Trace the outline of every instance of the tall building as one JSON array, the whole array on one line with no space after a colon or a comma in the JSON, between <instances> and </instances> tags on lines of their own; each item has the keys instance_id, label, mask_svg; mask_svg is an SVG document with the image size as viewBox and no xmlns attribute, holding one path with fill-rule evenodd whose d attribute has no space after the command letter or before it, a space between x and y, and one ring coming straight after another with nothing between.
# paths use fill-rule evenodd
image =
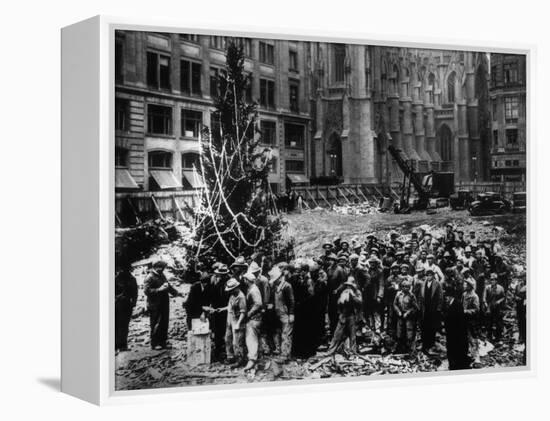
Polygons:
<instances>
[{"instance_id":1,"label":"tall building","mask_svg":"<svg viewBox=\"0 0 550 421\"><path fill-rule=\"evenodd\" d=\"M201 180L193 172L193 166L198 167L200 146L199 137L202 126L214 127L216 123L212 118L214 99L217 94L216 77L225 64L225 44L229 38L218 36L125 31L117 31L115 43L115 155L117 191L140 190L146 191L190 189L201 186ZM305 62L305 42L241 38L233 40L242 44L245 54L244 69L252 75L252 83L246 99L258 102L259 119L262 141L273 149L273 164L269 180L275 192L291 183L308 183L309 164L308 155L310 124L308 93L309 88Z\"/></svg>"},{"instance_id":2,"label":"tall building","mask_svg":"<svg viewBox=\"0 0 550 421\"><path fill-rule=\"evenodd\" d=\"M491 179L495 181L525 181L526 173L526 55L500 54L491 54L490 89L491 115L491 132L492 136L491 155Z\"/></svg>"},{"instance_id":3,"label":"tall building","mask_svg":"<svg viewBox=\"0 0 550 421\"><path fill-rule=\"evenodd\" d=\"M333 182L356 183L389 183L402 180L402 174L387 151L389 143L397 146L421 174L431 170L455 172L455 181L487 180L491 152L488 78L488 56L484 53L330 43L242 38L232 38L243 46L245 57L244 67L253 80L246 99L258 102L258 124L264 144L272 148L273 160L269 181L276 192L298 184ZM115 38L115 155L117 191L185 190L200 187L202 182L192 170L199 166L200 134L203 125L216 129L212 116L217 88L217 76L225 64L225 45L230 37L129 31L117 31ZM512 122L503 111L498 116L508 126L499 129L498 142L507 142L506 147L513 144ZM492 87L491 98L504 107L513 93ZM523 132L518 126L516 140L519 145L524 136L525 121L518 117L516 124L523 122ZM516 110L513 99L506 110ZM520 158L506 158L513 163ZM518 69L518 78L525 73ZM498 74L503 78L504 68Z\"/></svg>"},{"instance_id":4,"label":"tall building","mask_svg":"<svg viewBox=\"0 0 550 421\"><path fill-rule=\"evenodd\" d=\"M387 183L402 179L402 174L386 150L390 143L399 148L419 172L426 173L431 170L455 172L455 181L468 181L487 178L488 174L484 169L488 161L487 106L488 98L487 75L487 57L484 53L322 43L312 43L309 55L312 81L312 113L315 130L312 141L312 174L314 178L335 177L346 183Z\"/></svg>"}]
</instances>

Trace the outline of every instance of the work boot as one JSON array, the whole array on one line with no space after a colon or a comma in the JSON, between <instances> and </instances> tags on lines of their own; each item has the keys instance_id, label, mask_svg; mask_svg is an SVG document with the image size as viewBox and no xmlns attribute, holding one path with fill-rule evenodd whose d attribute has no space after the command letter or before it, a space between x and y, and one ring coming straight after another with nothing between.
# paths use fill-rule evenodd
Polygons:
<instances>
[{"instance_id":1,"label":"work boot","mask_svg":"<svg viewBox=\"0 0 550 421\"><path fill-rule=\"evenodd\" d=\"M251 360L250 359L244 369L246 371L250 370L255 367L256 364L255 361Z\"/></svg>"}]
</instances>

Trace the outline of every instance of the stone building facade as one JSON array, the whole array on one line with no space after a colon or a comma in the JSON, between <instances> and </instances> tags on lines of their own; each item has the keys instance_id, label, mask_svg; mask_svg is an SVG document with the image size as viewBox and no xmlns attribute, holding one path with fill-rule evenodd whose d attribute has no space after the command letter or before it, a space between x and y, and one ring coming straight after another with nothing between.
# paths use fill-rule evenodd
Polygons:
<instances>
[{"instance_id":1,"label":"stone building facade","mask_svg":"<svg viewBox=\"0 0 550 421\"><path fill-rule=\"evenodd\" d=\"M491 54L490 88L491 118L491 179L495 181L525 181L526 171L526 55L500 54Z\"/></svg>"},{"instance_id":2,"label":"stone building facade","mask_svg":"<svg viewBox=\"0 0 550 421\"><path fill-rule=\"evenodd\" d=\"M390 143L400 149L419 172L440 171L454 171L456 181L469 181L487 178L488 147L487 122L488 110L487 57L484 53L324 43L311 43L309 58L312 82L312 112L314 132L312 138L312 177L337 177L345 183L388 183L402 179L401 172L386 150Z\"/></svg>"},{"instance_id":3,"label":"stone building facade","mask_svg":"<svg viewBox=\"0 0 550 421\"><path fill-rule=\"evenodd\" d=\"M419 172L438 171L455 171L455 181L483 180L489 177L490 141L488 73L488 56L484 53L314 42L244 38L232 38L243 46L245 54L245 69L252 77L252 84L246 99L258 102L258 124L263 142L273 150L272 171L268 177L274 191L281 191L293 185L323 182L366 183L390 183L402 180L402 174L386 149L390 143L399 148ZM215 127L212 120L217 74L225 65L225 44L230 38L218 36L127 31L117 31L115 38L115 139L116 186L118 191L182 190L200 187L200 179L192 169L198 166L201 127ZM491 90L491 97L500 104L501 91ZM518 139L524 139L524 134L518 128Z\"/></svg>"},{"instance_id":4,"label":"stone building facade","mask_svg":"<svg viewBox=\"0 0 550 421\"><path fill-rule=\"evenodd\" d=\"M201 183L193 172L193 165L198 166L200 129L204 126L213 127L214 97L216 93L216 76L225 63L225 44L230 38L218 36L125 31L117 31L115 38L115 153L117 191L132 190L178 190L199 187ZM291 182L301 183L308 182L310 133L309 98L309 81L306 70L304 42L239 38L233 40L242 44L245 52L245 70L252 75L252 87L247 94L247 100L258 102L259 119L258 124L263 135L261 140L273 150L272 170L269 180L274 190L279 190Z\"/></svg>"}]
</instances>

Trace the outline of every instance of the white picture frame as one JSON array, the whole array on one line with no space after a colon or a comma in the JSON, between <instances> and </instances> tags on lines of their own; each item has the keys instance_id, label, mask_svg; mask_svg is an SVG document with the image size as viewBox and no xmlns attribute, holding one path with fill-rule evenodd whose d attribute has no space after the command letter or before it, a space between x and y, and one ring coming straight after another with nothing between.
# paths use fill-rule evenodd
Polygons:
<instances>
[{"instance_id":1,"label":"white picture frame","mask_svg":"<svg viewBox=\"0 0 550 421\"><path fill-rule=\"evenodd\" d=\"M279 383L244 384L132 391L114 391L113 303L114 289L114 112L114 31L118 29L228 35L244 35L254 37L317 40L408 47L460 49L523 54L527 55L527 143L531 146L533 70L536 51L533 45L504 45L469 42L465 44L455 40L404 39L381 37L370 34L332 33L315 33L298 29L283 33L275 28L247 28L228 25L214 28L176 22L98 16L62 29L62 370L61 387L63 392L99 405L153 401L162 401L258 395L266 393L294 393L298 391L312 392L336 388L377 387L384 385L475 381L482 378L505 380L520 377L534 376L536 372L535 339L531 335L536 302L532 300L537 288L528 271L528 354L526 367L469 371L460 374L444 372L371 378L334 379L310 382L298 381ZM527 237L527 260L531 267L531 209L528 204ZM532 147L527 149L527 166L529 171ZM528 202L530 197L530 176L527 180Z\"/></svg>"}]
</instances>

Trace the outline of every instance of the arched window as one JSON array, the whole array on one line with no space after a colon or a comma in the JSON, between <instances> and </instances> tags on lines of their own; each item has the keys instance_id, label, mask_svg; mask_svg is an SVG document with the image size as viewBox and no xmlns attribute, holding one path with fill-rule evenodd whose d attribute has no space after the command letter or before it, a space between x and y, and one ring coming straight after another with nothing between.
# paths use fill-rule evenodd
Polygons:
<instances>
[{"instance_id":1,"label":"arched window","mask_svg":"<svg viewBox=\"0 0 550 421\"><path fill-rule=\"evenodd\" d=\"M164 151L150 151L148 154L148 168L165 169L172 169L172 153Z\"/></svg>"},{"instance_id":2,"label":"arched window","mask_svg":"<svg viewBox=\"0 0 550 421\"><path fill-rule=\"evenodd\" d=\"M455 82L456 76L455 72L453 72L448 76L447 83L447 97L448 103L451 103L455 101Z\"/></svg>"},{"instance_id":3,"label":"arched window","mask_svg":"<svg viewBox=\"0 0 550 421\"><path fill-rule=\"evenodd\" d=\"M182 156L182 169L187 170L193 170L193 166L197 171L200 171L201 166L200 165L200 157L198 153L193 152L189 152L187 153L183 153Z\"/></svg>"},{"instance_id":4,"label":"arched window","mask_svg":"<svg viewBox=\"0 0 550 421\"><path fill-rule=\"evenodd\" d=\"M444 123L439 129L437 133L438 142L439 146L439 150L442 161L452 161L453 159L452 137L452 133L449 127Z\"/></svg>"},{"instance_id":5,"label":"arched window","mask_svg":"<svg viewBox=\"0 0 550 421\"><path fill-rule=\"evenodd\" d=\"M398 88L399 80L400 80L399 75L399 71L398 66L394 64L392 70L393 70L392 79L392 90L394 94L399 94Z\"/></svg>"},{"instance_id":6,"label":"arched window","mask_svg":"<svg viewBox=\"0 0 550 421\"><path fill-rule=\"evenodd\" d=\"M404 79L403 92L405 97L409 97L410 93L409 86L409 78L410 72L409 74L409 69L405 67L404 70Z\"/></svg>"},{"instance_id":7,"label":"arched window","mask_svg":"<svg viewBox=\"0 0 550 421\"><path fill-rule=\"evenodd\" d=\"M334 82L344 82L345 59L346 53L344 44L334 44L333 49L334 47L334 67L333 65L334 73Z\"/></svg>"}]
</instances>

